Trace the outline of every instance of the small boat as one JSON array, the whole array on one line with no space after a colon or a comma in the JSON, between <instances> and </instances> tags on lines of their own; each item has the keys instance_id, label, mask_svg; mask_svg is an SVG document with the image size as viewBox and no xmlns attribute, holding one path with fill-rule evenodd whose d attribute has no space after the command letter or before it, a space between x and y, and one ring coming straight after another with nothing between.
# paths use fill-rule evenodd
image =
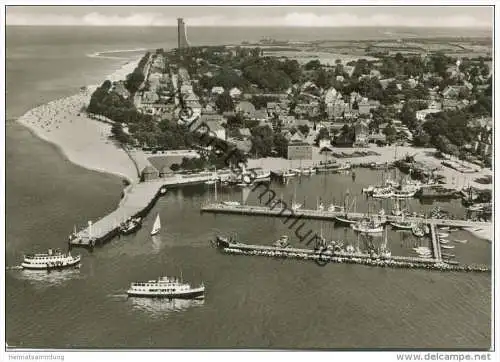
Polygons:
<instances>
[{"instance_id":1,"label":"small boat","mask_svg":"<svg viewBox=\"0 0 500 362\"><path fill-rule=\"evenodd\" d=\"M455 256L455 254L447 253L443 253L445 252L441 253L442 256L446 258L454 258Z\"/></svg>"},{"instance_id":2,"label":"small boat","mask_svg":"<svg viewBox=\"0 0 500 362\"><path fill-rule=\"evenodd\" d=\"M160 194L162 195L166 194L167 190L167 189L166 187L162 187L161 189L160 187Z\"/></svg>"},{"instance_id":3,"label":"small boat","mask_svg":"<svg viewBox=\"0 0 500 362\"><path fill-rule=\"evenodd\" d=\"M456 247L452 245L441 245L442 248L447 249L453 249Z\"/></svg>"},{"instance_id":4,"label":"small boat","mask_svg":"<svg viewBox=\"0 0 500 362\"><path fill-rule=\"evenodd\" d=\"M288 236L284 235L283 234L273 245L273 246L281 248L286 248L290 247L289 240Z\"/></svg>"},{"instance_id":5,"label":"small boat","mask_svg":"<svg viewBox=\"0 0 500 362\"><path fill-rule=\"evenodd\" d=\"M405 221L404 218L405 220L404 213L401 217L400 221L391 222L390 224L393 228L401 230L412 230L415 225L415 223L413 222Z\"/></svg>"},{"instance_id":6,"label":"small boat","mask_svg":"<svg viewBox=\"0 0 500 362\"><path fill-rule=\"evenodd\" d=\"M283 171L282 176L284 178L292 177L296 176L296 173L292 170L285 170L287 171Z\"/></svg>"},{"instance_id":7,"label":"small boat","mask_svg":"<svg viewBox=\"0 0 500 362\"><path fill-rule=\"evenodd\" d=\"M352 225L351 226L351 227L354 231L364 233L382 233L384 230L383 226L373 221L362 220Z\"/></svg>"},{"instance_id":8,"label":"small boat","mask_svg":"<svg viewBox=\"0 0 500 362\"><path fill-rule=\"evenodd\" d=\"M240 183L235 184L240 187L248 187L253 185L253 183L240 182Z\"/></svg>"},{"instance_id":9,"label":"small boat","mask_svg":"<svg viewBox=\"0 0 500 362\"><path fill-rule=\"evenodd\" d=\"M332 204L330 204L328 208L328 211L331 212L345 212L345 210L343 206L336 205Z\"/></svg>"},{"instance_id":10,"label":"small boat","mask_svg":"<svg viewBox=\"0 0 500 362\"><path fill-rule=\"evenodd\" d=\"M449 236L449 233L438 233L438 236L441 238L445 238Z\"/></svg>"},{"instance_id":11,"label":"small boat","mask_svg":"<svg viewBox=\"0 0 500 362\"><path fill-rule=\"evenodd\" d=\"M121 224L120 229L121 234L124 235L128 235L133 233L140 229L142 226L142 220L139 216L135 218L129 218L128 220Z\"/></svg>"},{"instance_id":12,"label":"small boat","mask_svg":"<svg viewBox=\"0 0 500 362\"><path fill-rule=\"evenodd\" d=\"M363 188L362 191L364 193L371 193L375 190L374 186L370 186L366 188Z\"/></svg>"},{"instance_id":13,"label":"small boat","mask_svg":"<svg viewBox=\"0 0 500 362\"><path fill-rule=\"evenodd\" d=\"M449 242L449 240L445 239L439 239L440 244L448 244Z\"/></svg>"},{"instance_id":14,"label":"small boat","mask_svg":"<svg viewBox=\"0 0 500 362\"><path fill-rule=\"evenodd\" d=\"M468 241L467 239L463 239L459 240L460 239L455 239L454 242L464 244L468 242Z\"/></svg>"},{"instance_id":15,"label":"small boat","mask_svg":"<svg viewBox=\"0 0 500 362\"><path fill-rule=\"evenodd\" d=\"M202 297L204 296L205 288L203 282L197 287L193 287L189 284L175 278L167 277L161 277L156 280L150 280L146 282L138 282L132 283L126 294L130 297L146 297L153 298L184 299L192 299Z\"/></svg>"},{"instance_id":16,"label":"small boat","mask_svg":"<svg viewBox=\"0 0 500 362\"><path fill-rule=\"evenodd\" d=\"M412 249L421 257L425 257L428 258L432 256L432 251L427 247L417 247Z\"/></svg>"},{"instance_id":17,"label":"small boat","mask_svg":"<svg viewBox=\"0 0 500 362\"><path fill-rule=\"evenodd\" d=\"M159 214L157 214L156 219L155 219L151 233L151 235L155 235L158 234L161 228L161 224Z\"/></svg>"},{"instance_id":18,"label":"small boat","mask_svg":"<svg viewBox=\"0 0 500 362\"><path fill-rule=\"evenodd\" d=\"M393 228L401 230L410 230L414 227L414 223L412 222L398 221L400 222L391 222L390 224Z\"/></svg>"},{"instance_id":19,"label":"small boat","mask_svg":"<svg viewBox=\"0 0 500 362\"><path fill-rule=\"evenodd\" d=\"M418 225L414 225L412 228L412 233L417 237L423 237L425 235L425 231L424 231L423 227L422 227Z\"/></svg>"},{"instance_id":20,"label":"small boat","mask_svg":"<svg viewBox=\"0 0 500 362\"><path fill-rule=\"evenodd\" d=\"M292 204L292 210L294 210L294 211L299 209L303 206L301 205L303 204L294 202Z\"/></svg>"},{"instance_id":21,"label":"small boat","mask_svg":"<svg viewBox=\"0 0 500 362\"><path fill-rule=\"evenodd\" d=\"M356 220L350 219L347 215L341 216L335 216L334 221L335 219L335 224L338 225L336 224L347 226L354 224L358 221Z\"/></svg>"},{"instance_id":22,"label":"small boat","mask_svg":"<svg viewBox=\"0 0 500 362\"><path fill-rule=\"evenodd\" d=\"M206 183L204 184L210 185L214 185L216 182L216 180L208 180L204 182Z\"/></svg>"},{"instance_id":23,"label":"small boat","mask_svg":"<svg viewBox=\"0 0 500 362\"><path fill-rule=\"evenodd\" d=\"M306 168L301 170L302 174L309 175L314 174L316 173L316 169L313 167L308 167L310 168Z\"/></svg>"},{"instance_id":24,"label":"small boat","mask_svg":"<svg viewBox=\"0 0 500 362\"><path fill-rule=\"evenodd\" d=\"M70 252L66 253L62 253L59 249L51 250L53 249L48 249L47 253L33 254L26 254L23 261L21 265L22 268L28 270L59 270L79 266L81 259L81 255L72 256Z\"/></svg>"},{"instance_id":25,"label":"small boat","mask_svg":"<svg viewBox=\"0 0 500 362\"><path fill-rule=\"evenodd\" d=\"M346 253L353 254L354 254L356 250L355 250L354 246L350 245L347 245L346 250L345 248Z\"/></svg>"},{"instance_id":26,"label":"small boat","mask_svg":"<svg viewBox=\"0 0 500 362\"><path fill-rule=\"evenodd\" d=\"M394 191L393 192L393 197L397 198L398 199L408 199L413 197L414 196L415 196L416 191L410 190L405 191L401 190L396 190Z\"/></svg>"},{"instance_id":27,"label":"small boat","mask_svg":"<svg viewBox=\"0 0 500 362\"><path fill-rule=\"evenodd\" d=\"M450 230L450 227L448 226L442 226L444 227L439 227L439 230L448 231Z\"/></svg>"},{"instance_id":28,"label":"small boat","mask_svg":"<svg viewBox=\"0 0 500 362\"><path fill-rule=\"evenodd\" d=\"M390 198L394 196L392 189L385 189L381 190L377 190L373 191L372 197L375 198Z\"/></svg>"},{"instance_id":29,"label":"small boat","mask_svg":"<svg viewBox=\"0 0 500 362\"><path fill-rule=\"evenodd\" d=\"M222 204L226 206L241 206L241 204L239 202L235 201L223 201Z\"/></svg>"}]
</instances>

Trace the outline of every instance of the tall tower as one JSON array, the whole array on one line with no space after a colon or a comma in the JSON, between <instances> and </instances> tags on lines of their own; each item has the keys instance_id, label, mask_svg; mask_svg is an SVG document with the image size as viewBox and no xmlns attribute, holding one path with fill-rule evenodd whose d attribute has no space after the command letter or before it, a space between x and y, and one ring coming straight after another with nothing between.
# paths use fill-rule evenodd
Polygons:
<instances>
[{"instance_id":1,"label":"tall tower","mask_svg":"<svg viewBox=\"0 0 500 362\"><path fill-rule=\"evenodd\" d=\"M185 25L183 18L179 18L177 19L178 23L178 49L181 49L186 48L189 46L188 44L186 32Z\"/></svg>"}]
</instances>

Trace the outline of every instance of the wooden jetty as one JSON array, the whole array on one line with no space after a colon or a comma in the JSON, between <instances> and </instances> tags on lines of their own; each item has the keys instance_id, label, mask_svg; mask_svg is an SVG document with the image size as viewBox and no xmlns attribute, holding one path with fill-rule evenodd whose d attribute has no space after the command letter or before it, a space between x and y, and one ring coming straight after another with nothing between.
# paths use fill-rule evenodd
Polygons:
<instances>
[{"instance_id":1,"label":"wooden jetty","mask_svg":"<svg viewBox=\"0 0 500 362\"><path fill-rule=\"evenodd\" d=\"M436 225L431 223L430 226L431 239L433 250L433 255L436 260L441 262L442 260L441 249L439 241L439 238L437 234Z\"/></svg>"},{"instance_id":2,"label":"wooden jetty","mask_svg":"<svg viewBox=\"0 0 500 362\"><path fill-rule=\"evenodd\" d=\"M214 203L206 205L201 208L201 212L235 214L246 215L267 216L284 217L288 218L293 217L304 219L316 219L333 220L337 216L345 216L346 212L336 211L325 211L309 209L302 209L292 210L289 208L285 208L279 205L275 207L256 206L246 205L228 205L220 203ZM491 222L480 222L464 220L427 218L406 216L404 221L423 223L446 226L465 227L491 227ZM354 219L361 219L366 217L366 213L348 212L347 217ZM400 221L402 217L391 215L385 215L388 221Z\"/></svg>"},{"instance_id":3,"label":"wooden jetty","mask_svg":"<svg viewBox=\"0 0 500 362\"><path fill-rule=\"evenodd\" d=\"M78 246L85 247L93 247L96 245L102 244L119 234L119 224L129 218L144 217L154 205L160 194L160 189L181 185L202 183L213 177L213 173L203 173L186 175L179 174L164 178L133 184L127 187L124 191L124 195L119 204L117 209L100 219L94 223L89 222L88 226L82 230L78 231L74 237L69 240L70 247Z\"/></svg>"}]
</instances>

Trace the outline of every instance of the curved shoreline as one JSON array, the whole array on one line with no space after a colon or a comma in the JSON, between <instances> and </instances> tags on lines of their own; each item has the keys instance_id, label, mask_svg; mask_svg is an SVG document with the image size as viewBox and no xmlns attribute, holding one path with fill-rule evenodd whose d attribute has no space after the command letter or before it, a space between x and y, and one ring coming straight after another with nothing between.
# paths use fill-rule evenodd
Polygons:
<instances>
[{"instance_id":1,"label":"curved shoreline","mask_svg":"<svg viewBox=\"0 0 500 362\"><path fill-rule=\"evenodd\" d=\"M96 86L90 84L87 91L54 100L31 109L18 118L16 122L28 128L33 135L55 146L65 158L74 164L89 170L115 175L132 183L137 182L138 178L135 166L129 155L122 149L114 144L109 138L111 129L110 125L90 118L82 111L82 107L87 106L90 100L91 93ZM127 62L114 72L103 78L113 81L123 80L136 66L141 58Z\"/></svg>"}]
</instances>

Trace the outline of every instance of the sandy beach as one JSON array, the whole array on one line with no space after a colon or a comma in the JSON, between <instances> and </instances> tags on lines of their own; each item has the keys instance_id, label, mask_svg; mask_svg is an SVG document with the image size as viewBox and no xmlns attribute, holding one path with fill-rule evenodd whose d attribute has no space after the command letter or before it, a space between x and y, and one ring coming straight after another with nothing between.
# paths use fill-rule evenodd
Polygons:
<instances>
[{"instance_id":1,"label":"sandy beach","mask_svg":"<svg viewBox=\"0 0 500 362\"><path fill-rule=\"evenodd\" d=\"M111 125L91 119L81 110L89 104L91 94L97 86L88 86L87 91L68 97L55 100L30 110L20 117L17 121L27 127L38 137L59 147L62 152L71 162L88 169L115 174L126 179L130 182L138 182L137 172L134 164L125 151L113 143L109 138L111 134ZM120 68L105 78L112 81L123 80L127 74L131 73L140 59L126 63Z\"/></svg>"}]
</instances>

